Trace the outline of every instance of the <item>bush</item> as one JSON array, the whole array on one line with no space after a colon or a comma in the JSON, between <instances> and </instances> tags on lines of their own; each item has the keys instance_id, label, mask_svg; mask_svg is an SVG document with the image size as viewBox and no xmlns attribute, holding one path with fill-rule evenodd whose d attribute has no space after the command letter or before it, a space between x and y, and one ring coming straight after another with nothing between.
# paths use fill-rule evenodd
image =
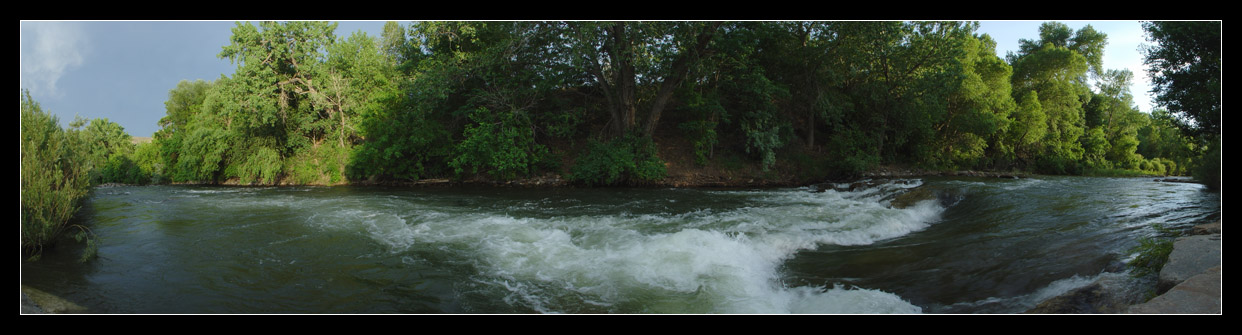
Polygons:
<instances>
[{"instance_id":1,"label":"bush","mask_svg":"<svg viewBox=\"0 0 1242 335\"><path fill-rule=\"evenodd\" d=\"M533 129L525 112L509 110L493 112L486 108L481 107L469 113L473 124L466 126L463 134L465 138L455 147L455 157L449 164L459 176L469 168L471 174L478 174L481 170L495 178L506 180L534 173L539 162L547 156L548 150L545 146L535 143Z\"/></svg>"},{"instance_id":2,"label":"bush","mask_svg":"<svg viewBox=\"0 0 1242 335\"><path fill-rule=\"evenodd\" d=\"M244 158L243 162L239 167L239 177L241 182L247 184L252 184L256 182L263 184L273 184L277 177L283 166L281 156L276 150L266 147L260 147L253 153Z\"/></svg>"},{"instance_id":3,"label":"bush","mask_svg":"<svg viewBox=\"0 0 1242 335\"><path fill-rule=\"evenodd\" d=\"M153 183L155 184L167 182L167 178L165 170L165 164L161 155L161 142L149 142L137 145L133 155L133 161L137 164L143 175L148 178L142 183Z\"/></svg>"},{"instance_id":4,"label":"bush","mask_svg":"<svg viewBox=\"0 0 1242 335\"><path fill-rule=\"evenodd\" d=\"M1193 172L1194 179L1205 184L1209 190L1218 191L1222 188L1222 141L1219 137L1208 144L1208 149L1197 161L1197 166Z\"/></svg>"},{"instance_id":5,"label":"bush","mask_svg":"<svg viewBox=\"0 0 1242 335\"><path fill-rule=\"evenodd\" d=\"M846 129L832 135L827 148L832 158L831 169L838 177L847 176L857 176L880 164L881 162L875 137L870 135L866 132L853 129Z\"/></svg>"},{"instance_id":6,"label":"bush","mask_svg":"<svg viewBox=\"0 0 1242 335\"><path fill-rule=\"evenodd\" d=\"M294 184L312 184L335 185L345 181L345 166L352 152L350 147L341 147L335 143L325 143L299 152L292 156L285 159L283 164L282 181Z\"/></svg>"},{"instance_id":7,"label":"bush","mask_svg":"<svg viewBox=\"0 0 1242 335\"><path fill-rule=\"evenodd\" d=\"M20 207L19 220L21 232L20 243L24 255L29 255L31 259L37 259L43 249L68 230L76 230L74 238L87 243L87 251L83 256L83 261L94 255L95 247L88 228L80 225L70 225L69 221L77 211L81 202L90 191L89 168L82 145L60 128L56 117L43 112L37 102L33 101L28 92L23 92L20 101Z\"/></svg>"},{"instance_id":8,"label":"bush","mask_svg":"<svg viewBox=\"0 0 1242 335\"><path fill-rule=\"evenodd\" d=\"M215 181L228 147L230 137L228 132L224 130L211 128L196 128L188 133L180 142L180 150L177 154L177 160L173 167L172 180L179 182L202 182Z\"/></svg>"},{"instance_id":9,"label":"bush","mask_svg":"<svg viewBox=\"0 0 1242 335\"><path fill-rule=\"evenodd\" d=\"M361 127L366 140L352 150L347 168L347 174L349 178L357 180L373 178L382 179L413 180L438 174L446 168L444 162L450 155L453 148L447 128L429 117L426 111L412 107L393 104L393 107L384 110L382 114L361 121Z\"/></svg>"},{"instance_id":10,"label":"bush","mask_svg":"<svg viewBox=\"0 0 1242 335\"><path fill-rule=\"evenodd\" d=\"M649 138L630 135L607 142L592 140L588 143L586 152L578 157L569 176L569 180L591 186L598 185L613 185L630 182L642 182L659 180L664 178L666 173L664 162L657 156L655 145Z\"/></svg>"},{"instance_id":11,"label":"bush","mask_svg":"<svg viewBox=\"0 0 1242 335\"><path fill-rule=\"evenodd\" d=\"M684 132L693 143L696 164L700 166L706 166L713 153L713 148L718 142L716 128L718 122L710 121L689 121L679 124L678 128Z\"/></svg>"},{"instance_id":12,"label":"bush","mask_svg":"<svg viewBox=\"0 0 1242 335\"><path fill-rule=\"evenodd\" d=\"M114 153L109 156L107 161L99 169L97 174L100 183L144 184L151 180L149 173L144 172L139 165L134 162L129 155L118 153Z\"/></svg>"}]
</instances>

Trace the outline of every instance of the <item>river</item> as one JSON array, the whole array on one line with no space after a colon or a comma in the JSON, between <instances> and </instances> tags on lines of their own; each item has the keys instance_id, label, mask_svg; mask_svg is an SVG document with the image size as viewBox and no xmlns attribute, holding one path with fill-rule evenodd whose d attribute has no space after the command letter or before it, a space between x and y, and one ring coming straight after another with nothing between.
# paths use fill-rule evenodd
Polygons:
<instances>
[{"instance_id":1,"label":"river","mask_svg":"<svg viewBox=\"0 0 1242 335\"><path fill-rule=\"evenodd\" d=\"M42 260L22 262L22 283L65 298L98 313L693 313L1021 313L1043 300L1100 278L1111 278L1124 291L1140 294L1145 284L1126 275L1124 264L1139 238L1160 234L1153 224L1179 230L1220 219L1220 197L1197 184L1157 182L1143 178L1039 177L1023 179L931 178L884 181L850 191L845 188L693 189L429 187L425 188L162 186L96 188L75 220L98 235L98 258L79 264L80 243L66 242L44 252ZM916 188L933 191L936 196L901 209L891 206L895 195Z\"/></svg>"}]
</instances>

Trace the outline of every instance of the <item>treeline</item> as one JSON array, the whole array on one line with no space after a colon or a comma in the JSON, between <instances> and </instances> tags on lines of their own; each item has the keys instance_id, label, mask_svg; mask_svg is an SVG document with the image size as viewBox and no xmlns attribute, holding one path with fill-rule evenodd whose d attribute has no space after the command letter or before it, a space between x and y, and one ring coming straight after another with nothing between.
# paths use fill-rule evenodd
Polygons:
<instances>
[{"instance_id":1,"label":"treeline","mask_svg":"<svg viewBox=\"0 0 1242 335\"><path fill-rule=\"evenodd\" d=\"M420 22L405 26L390 21L378 38L357 32L346 38L335 37L335 23L321 22L239 23L220 55L238 65L235 74L210 81L184 81L170 91L166 114L153 141L116 160L116 166L132 166L145 182L236 182L242 184L337 184L360 181L403 181L442 177L505 180L555 173L585 185L631 184L664 179L666 166L658 145L674 141L689 143L698 166L739 167L738 161L766 170L798 171L806 179L851 177L880 165L894 164L936 169L1017 170L1051 174L1188 174L1205 147L1179 130L1179 118L1167 112L1140 113L1129 94L1133 73L1102 68L1101 58L1108 37L1088 26L1076 31L1054 21L1041 26L1038 40L1022 40L1020 50L1002 59L995 52L996 43L970 22Z\"/></svg>"}]
</instances>

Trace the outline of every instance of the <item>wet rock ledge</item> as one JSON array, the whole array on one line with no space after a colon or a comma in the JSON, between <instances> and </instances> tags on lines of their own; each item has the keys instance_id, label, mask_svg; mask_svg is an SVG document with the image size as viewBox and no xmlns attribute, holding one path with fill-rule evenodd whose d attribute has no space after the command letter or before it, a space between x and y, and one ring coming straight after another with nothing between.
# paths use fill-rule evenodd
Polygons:
<instances>
[{"instance_id":1,"label":"wet rock ledge","mask_svg":"<svg viewBox=\"0 0 1242 335\"><path fill-rule=\"evenodd\" d=\"M1201 234L1182 237L1175 240L1173 249L1166 264L1160 271L1157 292L1163 293L1149 301L1130 307L1127 313L1138 314L1222 314L1222 264L1221 253L1222 249L1220 221L1212 224L1196 226L1192 233Z\"/></svg>"},{"instance_id":2,"label":"wet rock ledge","mask_svg":"<svg viewBox=\"0 0 1242 335\"><path fill-rule=\"evenodd\" d=\"M1193 235L1177 238L1168 261L1160 271L1156 291L1160 295L1145 302L1131 302L1103 288L1099 281L1044 301L1025 313L1032 314L1222 314L1221 236L1220 221L1214 223L1196 226L1192 230Z\"/></svg>"}]
</instances>

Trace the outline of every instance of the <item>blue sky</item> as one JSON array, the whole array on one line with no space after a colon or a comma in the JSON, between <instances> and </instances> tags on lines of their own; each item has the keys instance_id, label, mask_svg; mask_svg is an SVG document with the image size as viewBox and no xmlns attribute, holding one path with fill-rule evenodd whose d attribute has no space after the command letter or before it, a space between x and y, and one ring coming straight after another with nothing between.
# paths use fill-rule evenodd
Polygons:
<instances>
[{"instance_id":1,"label":"blue sky","mask_svg":"<svg viewBox=\"0 0 1242 335\"><path fill-rule=\"evenodd\" d=\"M58 116L64 126L77 115L90 119L106 118L121 125L132 136L151 136L158 128L157 122L164 114L164 105L168 92L181 80L211 80L234 73L235 66L227 60L215 57L228 42L234 21L21 21L20 26L20 87L28 89L45 110ZM1060 21L1076 30L1088 24L1109 36L1103 61L1106 69L1128 68L1135 74L1131 90L1141 111L1150 111L1149 86L1138 47L1146 41L1138 21ZM1007 51L1016 51L1019 39L1038 39L1038 27L1043 21L981 21L980 33L988 33L998 44L998 55L1004 57ZM384 21L340 21L336 33L344 38L357 30L379 37Z\"/></svg>"}]
</instances>

